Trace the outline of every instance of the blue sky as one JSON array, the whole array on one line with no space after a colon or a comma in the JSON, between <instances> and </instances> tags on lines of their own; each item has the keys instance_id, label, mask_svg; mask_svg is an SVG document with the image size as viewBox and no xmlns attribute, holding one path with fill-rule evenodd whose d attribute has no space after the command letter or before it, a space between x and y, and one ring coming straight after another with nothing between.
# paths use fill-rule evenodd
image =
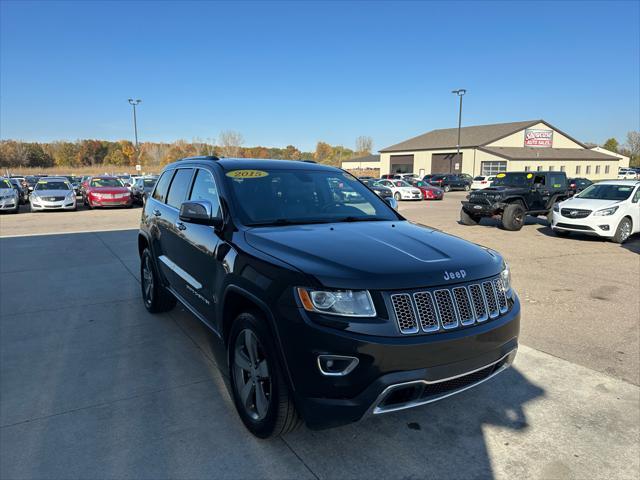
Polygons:
<instances>
[{"instance_id":1,"label":"blue sky","mask_svg":"<svg viewBox=\"0 0 640 480\"><path fill-rule=\"evenodd\" d=\"M249 2L245 3L171 2L17 2L3 0L0 6L0 137L39 141L86 138L117 139L133 137L129 96L143 99L138 116L140 141L172 141L176 139L215 138L221 130L233 129L243 133L246 145L284 146L291 143L303 149L313 149L318 140L352 147L357 135L370 135L377 149L436 128L454 127L457 122L457 102L450 90L465 87L463 123L469 125L543 118L580 140L602 142L612 135L623 141L627 131L639 129L640 2L391 2Z\"/></svg>"}]
</instances>

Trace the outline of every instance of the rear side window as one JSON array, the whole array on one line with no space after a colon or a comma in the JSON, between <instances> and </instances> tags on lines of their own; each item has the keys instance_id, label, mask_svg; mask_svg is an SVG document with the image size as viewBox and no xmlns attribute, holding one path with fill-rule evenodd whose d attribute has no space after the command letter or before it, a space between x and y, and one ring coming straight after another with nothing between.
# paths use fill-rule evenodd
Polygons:
<instances>
[{"instance_id":1,"label":"rear side window","mask_svg":"<svg viewBox=\"0 0 640 480\"><path fill-rule=\"evenodd\" d=\"M549 177L549 186L553 188L565 188L566 186L566 177L562 175L554 174L550 174Z\"/></svg>"},{"instance_id":2,"label":"rear side window","mask_svg":"<svg viewBox=\"0 0 640 480\"><path fill-rule=\"evenodd\" d=\"M158 201L163 203L165 202L169 186L172 178L175 171L171 170L163 173L158 181L155 189L153 193L152 198Z\"/></svg>"},{"instance_id":3,"label":"rear side window","mask_svg":"<svg viewBox=\"0 0 640 480\"><path fill-rule=\"evenodd\" d=\"M167 204L179 209L181 204L186 199L187 193L190 187L193 169L178 169L171 183L167 198Z\"/></svg>"},{"instance_id":4,"label":"rear side window","mask_svg":"<svg viewBox=\"0 0 640 480\"><path fill-rule=\"evenodd\" d=\"M215 216L220 216L220 202L217 187L211 173L205 170L199 169L197 172L193 187L191 192L190 199L194 201L203 200L209 201L212 205L212 211Z\"/></svg>"}]
</instances>

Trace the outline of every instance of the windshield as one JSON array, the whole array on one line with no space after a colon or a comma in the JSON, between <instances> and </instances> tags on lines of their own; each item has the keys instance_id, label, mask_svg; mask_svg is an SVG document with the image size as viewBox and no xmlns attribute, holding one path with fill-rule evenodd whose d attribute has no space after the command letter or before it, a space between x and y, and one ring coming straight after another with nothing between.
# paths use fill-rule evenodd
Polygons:
<instances>
[{"instance_id":1,"label":"windshield","mask_svg":"<svg viewBox=\"0 0 640 480\"><path fill-rule=\"evenodd\" d=\"M621 201L629 198L633 190L633 186L624 185L602 184L596 184L590 186L576 196L582 199L591 199L606 200Z\"/></svg>"},{"instance_id":2,"label":"windshield","mask_svg":"<svg viewBox=\"0 0 640 480\"><path fill-rule=\"evenodd\" d=\"M69 190L72 188L66 182L59 180L48 181L44 180L40 180L35 186L35 190Z\"/></svg>"},{"instance_id":3,"label":"windshield","mask_svg":"<svg viewBox=\"0 0 640 480\"><path fill-rule=\"evenodd\" d=\"M7 189L13 188L12 187L11 183L7 180L5 179L1 179L0 182L0 188Z\"/></svg>"},{"instance_id":4,"label":"windshield","mask_svg":"<svg viewBox=\"0 0 640 480\"><path fill-rule=\"evenodd\" d=\"M528 186L531 182L534 175L530 173L514 172L512 173L498 174L492 183L492 186Z\"/></svg>"},{"instance_id":5,"label":"windshield","mask_svg":"<svg viewBox=\"0 0 640 480\"><path fill-rule=\"evenodd\" d=\"M157 179L144 179L142 182L145 188L152 188L156 183Z\"/></svg>"},{"instance_id":6,"label":"windshield","mask_svg":"<svg viewBox=\"0 0 640 480\"><path fill-rule=\"evenodd\" d=\"M122 182L117 178L93 178L90 183L90 187L123 187Z\"/></svg>"},{"instance_id":7,"label":"windshield","mask_svg":"<svg viewBox=\"0 0 640 480\"><path fill-rule=\"evenodd\" d=\"M411 187L411 185L405 181L401 180L394 180L393 183L396 187Z\"/></svg>"},{"instance_id":8,"label":"windshield","mask_svg":"<svg viewBox=\"0 0 640 480\"><path fill-rule=\"evenodd\" d=\"M341 172L312 170L278 170L269 171L255 170L236 170L227 172L225 179L228 183L241 221L248 226L301 224L383 220L398 220L398 216L384 201L349 174Z\"/></svg>"}]
</instances>

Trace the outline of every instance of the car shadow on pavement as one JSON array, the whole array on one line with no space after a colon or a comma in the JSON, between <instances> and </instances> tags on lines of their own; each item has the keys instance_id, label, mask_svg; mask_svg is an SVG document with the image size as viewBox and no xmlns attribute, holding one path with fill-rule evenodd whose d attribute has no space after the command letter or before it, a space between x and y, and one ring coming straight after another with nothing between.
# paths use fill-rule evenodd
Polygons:
<instances>
[{"instance_id":1,"label":"car shadow on pavement","mask_svg":"<svg viewBox=\"0 0 640 480\"><path fill-rule=\"evenodd\" d=\"M614 243L603 237L598 236L572 232L566 237L559 237L548 225L538 228L538 232L546 236L553 237L564 240L571 241L576 241L598 243ZM618 246L637 254L640 254L640 234L633 234L626 242Z\"/></svg>"},{"instance_id":2,"label":"car shadow on pavement","mask_svg":"<svg viewBox=\"0 0 640 480\"><path fill-rule=\"evenodd\" d=\"M498 228L502 229L501 219L497 217L482 217L477 225L478 226L491 227ZM548 220L544 217L538 217L526 216L524 226L537 225L548 226ZM456 224L466 226L459 219Z\"/></svg>"}]
</instances>

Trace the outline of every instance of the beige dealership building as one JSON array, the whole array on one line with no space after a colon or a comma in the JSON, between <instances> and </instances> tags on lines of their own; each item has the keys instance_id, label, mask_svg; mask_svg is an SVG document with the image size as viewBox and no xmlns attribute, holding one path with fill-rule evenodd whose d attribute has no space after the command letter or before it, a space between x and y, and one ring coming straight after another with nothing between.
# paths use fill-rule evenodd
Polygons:
<instances>
[{"instance_id":1,"label":"beige dealership building","mask_svg":"<svg viewBox=\"0 0 640 480\"><path fill-rule=\"evenodd\" d=\"M590 149L584 144L543 120L535 120L498 124L463 127L460 132L460 156L456 154L458 128L434 130L380 150L380 173L416 173L421 176L431 173L465 173L473 176L494 174L506 171L537 171L542 170L565 171L568 177L586 177L592 179L616 178L621 159L610 152L604 153Z\"/></svg>"}]
</instances>

